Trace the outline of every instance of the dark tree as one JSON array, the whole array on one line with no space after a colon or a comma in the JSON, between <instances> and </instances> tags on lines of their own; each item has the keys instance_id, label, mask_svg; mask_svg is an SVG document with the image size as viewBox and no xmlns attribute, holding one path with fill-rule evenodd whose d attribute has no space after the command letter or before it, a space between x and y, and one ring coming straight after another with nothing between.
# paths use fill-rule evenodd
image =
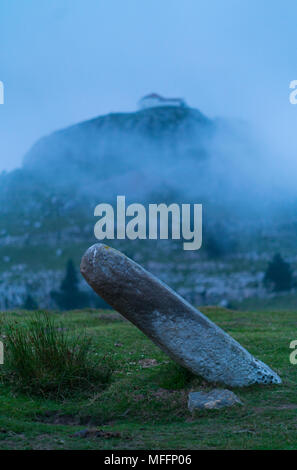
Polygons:
<instances>
[{"instance_id":1,"label":"dark tree","mask_svg":"<svg viewBox=\"0 0 297 470\"><path fill-rule=\"evenodd\" d=\"M37 310L38 308L38 306L33 297L29 294L28 294L23 305L23 308L26 310Z\"/></svg>"},{"instance_id":2,"label":"dark tree","mask_svg":"<svg viewBox=\"0 0 297 470\"><path fill-rule=\"evenodd\" d=\"M51 296L57 304L61 309L68 310L85 307L88 305L88 295L78 289L78 279L76 271L72 260L68 260L66 267L66 273L64 278L61 283L60 291L52 291Z\"/></svg>"},{"instance_id":3,"label":"dark tree","mask_svg":"<svg viewBox=\"0 0 297 470\"><path fill-rule=\"evenodd\" d=\"M225 253L224 247L222 243L216 237L211 234L208 234L208 236L204 238L205 242L204 244L204 248L209 258L217 258L222 257Z\"/></svg>"},{"instance_id":4,"label":"dark tree","mask_svg":"<svg viewBox=\"0 0 297 470\"><path fill-rule=\"evenodd\" d=\"M292 271L290 265L285 261L283 259L280 254L276 254L268 265L264 278L264 284L272 286L274 291L281 291L290 290L293 285L293 280Z\"/></svg>"}]
</instances>

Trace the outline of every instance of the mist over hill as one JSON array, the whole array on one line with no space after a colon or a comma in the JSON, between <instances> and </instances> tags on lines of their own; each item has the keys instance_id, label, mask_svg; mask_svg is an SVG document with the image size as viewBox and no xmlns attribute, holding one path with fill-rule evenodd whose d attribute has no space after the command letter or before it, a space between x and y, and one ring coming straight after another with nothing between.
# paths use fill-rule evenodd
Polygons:
<instances>
[{"instance_id":1,"label":"mist over hill","mask_svg":"<svg viewBox=\"0 0 297 470\"><path fill-rule=\"evenodd\" d=\"M113 245L141 263L191 301L199 303L213 303L232 298L240 299L253 295L265 296L261 281L266 263L281 244L288 256L292 256L296 233L297 221L293 218L295 204L294 193L289 196L279 171L271 170L265 147L253 138L245 123L208 118L194 108L165 106L128 113L108 114L58 131L37 141L24 158L22 168L0 175L0 307L4 309L22 305L27 294L32 294L41 307L54 307L49 291L58 288L66 261L72 257L77 266L85 249L96 241L94 235L94 207L103 201L115 204L117 195L126 195L127 202L160 203L203 203L203 248L196 253L185 253L179 244L169 240L113 241Z\"/></svg>"},{"instance_id":2,"label":"mist over hill","mask_svg":"<svg viewBox=\"0 0 297 470\"><path fill-rule=\"evenodd\" d=\"M24 158L23 170L36 174L56 189L70 188L82 195L96 199L101 198L103 193L105 198L111 198L118 194L124 194L128 197L137 197L143 199L151 191L163 185L175 186L175 182L170 175L171 168L202 163L207 156L208 143L214 131L214 124L198 111L190 108L181 108L166 107L148 109L133 113L111 114L87 121L57 132L38 141Z\"/></svg>"},{"instance_id":3,"label":"mist over hill","mask_svg":"<svg viewBox=\"0 0 297 470\"><path fill-rule=\"evenodd\" d=\"M20 204L33 210L32 201L36 205L52 196L66 198L69 204L83 204L85 200L95 205L102 201L114 201L116 195L122 194L134 202L159 198L159 203L174 197L171 202L191 201L209 203L222 209L224 205L233 211L243 207L251 209L263 204L263 199L271 200L271 194L263 173L263 157L250 136L247 128L240 123L209 119L194 108L165 106L146 109L131 113L117 113L95 118L56 132L37 141L25 156L21 168L0 177L0 193L1 211L9 211L12 204L15 212Z\"/></svg>"}]
</instances>

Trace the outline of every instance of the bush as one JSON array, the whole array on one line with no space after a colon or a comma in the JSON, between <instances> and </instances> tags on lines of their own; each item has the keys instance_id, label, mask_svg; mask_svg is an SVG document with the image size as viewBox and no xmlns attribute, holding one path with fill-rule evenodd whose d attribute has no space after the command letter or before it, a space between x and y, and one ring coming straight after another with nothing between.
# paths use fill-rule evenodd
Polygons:
<instances>
[{"instance_id":1,"label":"bush","mask_svg":"<svg viewBox=\"0 0 297 470\"><path fill-rule=\"evenodd\" d=\"M29 294L28 294L26 298L22 308L26 310L37 310L38 308L38 306L36 302L33 297Z\"/></svg>"},{"instance_id":2,"label":"bush","mask_svg":"<svg viewBox=\"0 0 297 470\"><path fill-rule=\"evenodd\" d=\"M47 397L58 397L63 398L73 392L83 392L88 394L93 392L94 388L103 387L109 382L111 370L106 363L95 363L92 353L93 346L90 338L85 335L70 336L63 324L57 324L48 314L39 312L35 314L23 323L9 321L5 326L6 343L7 345L4 365L2 370L4 380L7 380L17 388L22 391Z\"/></svg>"},{"instance_id":3,"label":"bush","mask_svg":"<svg viewBox=\"0 0 297 470\"><path fill-rule=\"evenodd\" d=\"M78 286L79 282L73 261L71 260L67 261L65 276L61 283L60 291L52 291L51 296L56 303L61 309L68 310L76 309L80 308L87 307L89 302L88 299L88 295L80 290L79 290Z\"/></svg>"}]
</instances>

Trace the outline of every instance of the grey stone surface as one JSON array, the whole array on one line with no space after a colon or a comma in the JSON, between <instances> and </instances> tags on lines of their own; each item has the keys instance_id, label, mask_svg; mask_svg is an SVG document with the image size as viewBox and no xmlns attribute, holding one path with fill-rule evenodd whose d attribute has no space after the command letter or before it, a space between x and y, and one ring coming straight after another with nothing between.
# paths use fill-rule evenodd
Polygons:
<instances>
[{"instance_id":1,"label":"grey stone surface","mask_svg":"<svg viewBox=\"0 0 297 470\"><path fill-rule=\"evenodd\" d=\"M139 265L118 251L103 244L95 244L87 250L81 261L81 273L94 291L141 330L175 361L210 382L216 382L232 386L245 386L257 383L264 384L280 384L281 380L275 372L262 362L256 359L236 341L166 285Z\"/></svg>"},{"instance_id":2,"label":"grey stone surface","mask_svg":"<svg viewBox=\"0 0 297 470\"><path fill-rule=\"evenodd\" d=\"M242 404L239 398L231 391L224 389L215 389L208 393L204 392L193 392L189 393L188 400L188 409L192 412L197 409L219 409L232 406L236 404Z\"/></svg>"}]
</instances>

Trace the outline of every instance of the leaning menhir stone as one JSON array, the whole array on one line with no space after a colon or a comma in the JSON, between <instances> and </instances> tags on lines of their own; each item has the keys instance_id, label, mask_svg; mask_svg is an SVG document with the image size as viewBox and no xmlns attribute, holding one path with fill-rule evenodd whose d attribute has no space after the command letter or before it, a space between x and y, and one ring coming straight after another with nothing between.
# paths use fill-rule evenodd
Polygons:
<instances>
[{"instance_id":1,"label":"leaning menhir stone","mask_svg":"<svg viewBox=\"0 0 297 470\"><path fill-rule=\"evenodd\" d=\"M281 380L275 372L262 362L256 359L236 341L166 285L139 265L118 251L103 244L95 244L87 250L81 261L81 273L96 293L141 330L176 362L210 382L217 382L232 386L247 386L255 383L264 384L280 384Z\"/></svg>"}]
</instances>

